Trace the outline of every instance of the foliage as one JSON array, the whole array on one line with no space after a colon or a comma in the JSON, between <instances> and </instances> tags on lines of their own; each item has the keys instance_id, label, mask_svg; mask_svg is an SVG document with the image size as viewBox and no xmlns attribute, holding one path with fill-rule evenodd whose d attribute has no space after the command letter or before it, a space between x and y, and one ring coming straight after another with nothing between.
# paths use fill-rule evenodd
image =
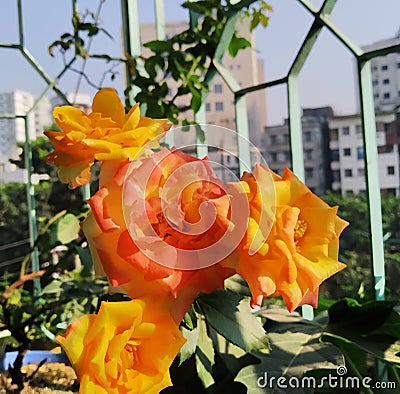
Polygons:
<instances>
[{"instance_id":1,"label":"foliage","mask_svg":"<svg viewBox=\"0 0 400 394\"><path fill-rule=\"evenodd\" d=\"M25 184L11 182L0 185L0 235L1 239L0 254L0 272L7 270L14 273L18 264L29 251L29 232L27 194ZM67 186L59 181L57 177L57 170L45 162L42 158L52 150L51 143L45 137L40 137L31 142L33 173L41 175L45 174L49 178L39 182L34 188L38 229L39 233L45 227L51 217L65 210L78 215L85 209L81 190L69 190ZM19 159L12 161L20 168L25 168L23 145ZM47 253L51 249L41 250L40 259L42 263L48 261L50 257Z\"/></svg>"},{"instance_id":2,"label":"foliage","mask_svg":"<svg viewBox=\"0 0 400 394\"><path fill-rule=\"evenodd\" d=\"M125 94L127 98L127 110L132 103L131 98L142 103L142 112L152 118L167 118L176 125L181 120L183 125L194 123L194 114L198 112L203 102L203 99L216 72L213 61L220 61L226 50L234 58L238 51L251 46L250 42L235 31L235 24L238 17L247 18L250 31L254 30L258 25L267 26L269 18L267 14L273 9L263 0L242 0L235 3L219 0L205 0L196 2L186 1L181 5L190 11L191 20L189 28L164 40L155 40L142 44L153 53L149 56L140 56L136 57L126 54L126 58L118 60L125 62L130 78ZM69 50L74 50L74 55L86 59L91 57L104 58L108 62L114 59L105 54L91 54L89 50L91 38L102 32L110 36L99 24L99 14L101 7L100 5L97 13L86 11L84 15L75 12L72 20L73 32L66 32L49 46L49 53L53 56L54 48L59 48L64 57ZM80 72L89 84L98 88L103 87L94 85L84 72ZM111 73L111 79L116 78L112 68L105 73ZM199 138L204 139L203 131L199 128ZM185 120L181 115L188 111L193 111L185 114ZM182 106L182 102L190 103ZM170 92L173 87L174 93Z\"/></svg>"},{"instance_id":3,"label":"foliage","mask_svg":"<svg viewBox=\"0 0 400 394\"><path fill-rule=\"evenodd\" d=\"M38 216L48 218L65 209L73 211L81 211L83 204L83 200L81 190L71 190L64 184L59 181L57 175L57 169L42 159L52 151L52 145L48 138L43 136L31 141L32 159L33 174L43 174L48 176L48 180L41 181L34 189L46 191L46 193L38 194L36 200L38 203ZM20 145L22 149L18 160L12 161L20 168L26 168L25 163L24 154L25 154L23 145ZM52 130L56 129L52 127Z\"/></svg>"},{"instance_id":4,"label":"foliage","mask_svg":"<svg viewBox=\"0 0 400 394\"><path fill-rule=\"evenodd\" d=\"M188 341L181 351L181 365L173 365L172 372L174 388L199 393L217 393L229 391L233 393L270 393L289 392L276 386L278 378L285 379L286 385L289 378L299 378L316 379L317 384L321 383L321 378L329 374L338 377L338 367L347 368L347 376L360 378L371 377L374 381L379 379L378 372L374 368L379 365L378 360L385 362L390 373L388 379L396 379L400 366L400 340L399 333L400 315L394 308L395 302L373 301L361 304L352 299L346 299L335 302L312 321L303 319L298 313L289 314L286 309L274 307L263 308L254 313L252 317L244 317L249 311L236 311L251 324L266 330L268 338L260 332L255 336L265 344L260 348L255 341L246 350L233 344L232 337L234 330L238 329L243 335L244 340L252 337L246 328L231 321L217 320L224 327L217 332L207 319L207 315L202 311L212 308L214 315L229 315L229 305L238 304L240 297L234 293L218 291L209 295L200 295L195 306L184 319L191 322L180 327ZM300 393L307 393L307 386L300 387L293 392ZM202 385L193 378L197 373Z\"/></svg>"},{"instance_id":5,"label":"foliage","mask_svg":"<svg viewBox=\"0 0 400 394\"><path fill-rule=\"evenodd\" d=\"M209 90L209 84L216 72L213 62L219 61L226 49L232 57L236 56L239 50L252 46L246 38L238 36L234 29L229 30L230 23L235 21L239 13L246 14L251 20L251 31L260 23L266 26L268 19L266 12L272 9L263 1L240 1L235 4L214 0L207 0L194 2L186 1L182 6L188 9L192 14L191 24L188 29L171 37L167 40L158 40L145 43L144 46L152 51L153 55L138 61L132 73L132 86L128 89L139 88L139 92L135 96L135 100L144 104L146 114L151 117L166 117L176 125L183 112L191 110L194 114L198 112L203 101L203 95ZM170 93L168 79L175 81L174 94ZM188 118L187 114L183 124L193 123L193 119ZM182 105L182 98L186 98L187 105Z\"/></svg>"},{"instance_id":6,"label":"foliage","mask_svg":"<svg viewBox=\"0 0 400 394\"><path fill-rule=\"evenodd\" d=\"M29 274L28 265L31 249L22 262L18 279L6 272L0 281L0 331L8 330L9 334L0 340L0 348L8 350L13 348L18 350L18 357L9 371L13 381L21 391L25 384L34 374L27 376L21 371L22 361L27 350L37 348L41 349L56 346L52 341L56 335L66 328L71 320L88 313L95 313L98 307L99 299L105 297L107 291L106 280L93 274L87 246L79 235L80 229L79 220L75 215L63 211L46 222L35 243L41 256L46 256L48 252L58 245L64 245L63 249L56 265L47 262L47 268ZM45 287L40 294L35 294L32 287L32 280L40 280ZM82 268L71 269L75 255L81 256Z\"/></svg>"},{"instance_id":7,"label":"foliage","mask_svg":"<svg viewBox=\"0 0 400 394\"><path fill-rule=\"evenodd\" d=\"M352 224L343 231L340 241L340 260L347 264L348 268L336 275L323 285L323 295L329 298L336 299L348 296L363 299L374 299L373 289L375 285L372 283L370 250L371 246L369 232L369 225L367 201L365 196L361 195L344 196L332 193L328 193L323 199L330 205L339 205L339 215ZM392 299L399 299L400 295L398 284L400 276L400 198L392 196L382 197L382 213L386 276L388 297Z\"/></svg>"}]
</instances>

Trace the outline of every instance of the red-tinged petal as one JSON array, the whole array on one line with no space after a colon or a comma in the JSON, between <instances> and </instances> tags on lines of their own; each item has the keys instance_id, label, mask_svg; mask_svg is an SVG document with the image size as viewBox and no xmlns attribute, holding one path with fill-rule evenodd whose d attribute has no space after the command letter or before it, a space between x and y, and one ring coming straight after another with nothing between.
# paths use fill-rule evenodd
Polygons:
<instances>
[{"instance_id":1,"label":"red-tinged petal","mask_svg":"<svg viewBox=\"0 0 400 394\"><path fill-rule=\"evenodd\" d=\"M106 188L101 188L98 192L89 199L89 203L91 207L93 215L101 230L101 231L106 232L114 229L118 229L119 225L115 223L114 219L111 217L107 211L107 207L104 203L104 199L110 194Z\"/></svg>"},{"instance_id":2,"label":"red-tinged petal","mask_svg":"<svg viewBox=\"0 0 400 394\"><path fill-rule=\"evenodd\" d=\"M69 185L70 188L73 189L79 186L81 186L89 182L91 174L90 171L90 167L93 163L91 160L77 163L72 167L60 167L58 174L60 181Z\"/></svg>"}]
</instances>

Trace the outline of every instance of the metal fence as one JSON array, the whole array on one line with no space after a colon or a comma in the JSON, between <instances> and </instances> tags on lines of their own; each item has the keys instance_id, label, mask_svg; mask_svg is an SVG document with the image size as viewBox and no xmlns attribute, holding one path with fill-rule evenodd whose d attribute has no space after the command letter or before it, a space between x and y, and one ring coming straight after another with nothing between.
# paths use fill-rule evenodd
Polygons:
<instances>
[{"instance_id":1,"label":"metal fence","mask_svg":"<svg viewBox=\"0 0 400 394\"><path fill-rule=\"evenodd\" d=\"M293 0L301 4L313 18L313 22L287 74L281 78L245 88L241 88L230 72L222 63L222 57L226 50L230 39L229 32L237 19L231 18L225 28L225 32L219 44L213 62L217 74L221 76L233 93L238 135L238 149L241 165L240 171L251 166L249 146L246 142L249 136L246 97L249 93L282 85L286 86L288 99L289 133L293 171L304 181L304 166L300 100L299 99L299 75L308 57L322 30L326 28L354 57L357 67L364 150L365 170L370 221L371 251L376 300L382 300L385 296L385 272L382 225L381 204L376 137L376 128L370 62L373 58L400 51L400 45L395 45L371 51L365 52L341 32L331 19L330 15L336 4L336 0L325 0L318 10L308 0ZM32 178L32 158L30 146L28 116L51 89L66 103L68 103L65 93L58 87L59 80L77 59L77 53L64 67L55 78L51 78L25 46L24 27L22 18L23 12L23 0L17 0L19 38L17 43L5 43L0 41L0 50L10 50L19 51L23 57L45 82L47 86L26 114L0 114L0 119L9 119L22 118L25 123L25 161L28 174L27 193L29 207L30 243L33 248L37 235L35 202ZM125 51L132 56L140 55L141 49L140 38L140 29L137 0L121 0L122 20ZM157 39L165 39L164 0L154 0ZM38 252L34 247L32 257L32 270L39 269ZM205 123L205 108L203 99L203 105L197 115L196 119L198 123ZM199 143L197 149L198 155L203 156L207 153L206 145ZM307 307L302 310L305 317L312 318L312 309ZM72 10L77 11L77 0L72 0ZM196 19L196 14L191 14L192 24ZM40 283L36 282L36 290L40 292Z\"/></svg>"}]
</instances>

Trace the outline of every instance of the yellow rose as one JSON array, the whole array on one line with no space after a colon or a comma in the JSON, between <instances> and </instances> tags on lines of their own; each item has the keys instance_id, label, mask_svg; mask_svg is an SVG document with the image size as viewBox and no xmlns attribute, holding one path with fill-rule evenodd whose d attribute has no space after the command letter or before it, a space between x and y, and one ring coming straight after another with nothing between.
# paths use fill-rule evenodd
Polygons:
<instances>
[{"instance_id":1,"label":"yellow rose","mask_svg":"<svg viewBox=\"0 0 400 394\"><path fill-rule=\"evenodd\" d=\"M255 176L246 172L240 182L248 184L247 192L250 209L247 232L241 246L239 262L235 269L248 282L252 295L252 305L261 305L263 297L282 296L289 310L292 311L300 305L307 304L317 307L319 286L324 280L346 267L338 259L339 235L348 223L337 216L338 207L331 207L314 194L286 167L282 178L261 165L256 165ZM275 187L275 215L271 226L263 226L271 230L267 236L260 227L260 217L262 210L266 210L264 218L270 219L270 204L263 204L260 197L268 187L271 176ZM257 253L251 253L251 245L255 241L257 245Z\"/></svg>"},{"instance_id":2,"label":"yellow rose","mask_svg":"<svg viewBox=\"0 0 400 394\"><path fill-rule=\"evenodd\" d=\"M148 144L149 149L158 145L158 139L172 126L164 119L153 119L140 116L139 103L132 107L127 115L123 105L115 90L108 88L104 88L95 95L92 106L92 112L88 115L79 109L69 106L56 107L53 112L55 121L62 131L48 131L44 133L52 142L55 150L44 158L48 162L59 167L59 177L62 182L69 184L71 189L86 184L90 179L90 168L96 159L101 161L117 159L122 160L127 159L132 160L146 151L142 148Z\"/></svg>"},{"instance_id":3,"label":"yellow rose","mask_svg":"<svg viewBox=\"0 0 400 394\"><path fill-rule=\"evenodd\" d=\"M86 394L99 393L109 394L158 393L164 388L172 385L169 374L169 367L185 341L177 325L168 313L168 307L157 300L141 299L136 299L131 301L117 302L102 302L98 315L91 314L80 317L71 324L64 335L58 336L57 340L65 350L80 381L80 393Z\"/></svg>"}]
</instances>

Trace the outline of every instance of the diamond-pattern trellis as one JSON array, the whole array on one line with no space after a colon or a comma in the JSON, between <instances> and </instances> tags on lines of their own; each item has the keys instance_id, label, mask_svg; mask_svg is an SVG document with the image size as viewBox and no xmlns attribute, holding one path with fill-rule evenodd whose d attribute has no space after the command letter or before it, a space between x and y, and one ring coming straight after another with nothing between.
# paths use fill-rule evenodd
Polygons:
<instances>
[{"instance_id":1,"label":"diamond-pattern trellis","mask_svg":"<svg viewBox=\"0 0 400 394\"><path fill-rule=\"evenodd\" d=\"M319 9L315 8L308 0L292 0L301 4L313 17L313 21L302 44L289 68L289 72L280 78L242 89L232 76L229 70L222 65L221 56L214 57L214 63L217 73L222 76L234 95L238 134L244 137L248 136L247 110L245 100L248 93L281 85L286 86L288 99L289 131L293 171L304 180L304 166L298 78L309 55L322 30L327 30L352 54L357 65L365 161L365 170L370 220L371 248L375 286L375 295L378 300L384 299L385 277L382 222L381 210L375 208L381 206L376 139L376 130L370 64L372 58L400 51L400 45L394 45L371 51L365 52L344 35L331 20L330 15L338 0L325 0ZM77 59L77 55L73 56L53 80L25 46L22 16L22 0L16 0L18 12L18 24L19 38L18 43L0 43L0 49L14 50L19 51L25 60L45 82L47 86L25 115L7 114L0 114L0 118L22 118L25 123L25 151L28 175L27 192L30 216L30 238L32 247L36 236L36 222L35 203L31 178L32 172L28 116L51 89L68 104L68 100L58 86L58 82ZM138 7L138 0L121 0L122 18L124 35L125 51L131 55L140 54ZM154 0L156 15L157 39L165 38L164 0ZM239 155L244 163L250 163L250 154L243 138L238 138ZM39 267L37 251L32 253L32 268L36 271ZM200 124L205 118L205 109L201 108L196 119ZM197 154L204 155L206 146L199 145ZM312 311L308 308L304 308L303 313L311 319ZM223 53L226 48L227 42L221 42L220 48ZM35 290L40 293L40 284L37 280ZM77 8L77 0L72 0L73 10ZM129 69L127 69L127 80L129 80Z\"/></svg>"}]
</instances>

